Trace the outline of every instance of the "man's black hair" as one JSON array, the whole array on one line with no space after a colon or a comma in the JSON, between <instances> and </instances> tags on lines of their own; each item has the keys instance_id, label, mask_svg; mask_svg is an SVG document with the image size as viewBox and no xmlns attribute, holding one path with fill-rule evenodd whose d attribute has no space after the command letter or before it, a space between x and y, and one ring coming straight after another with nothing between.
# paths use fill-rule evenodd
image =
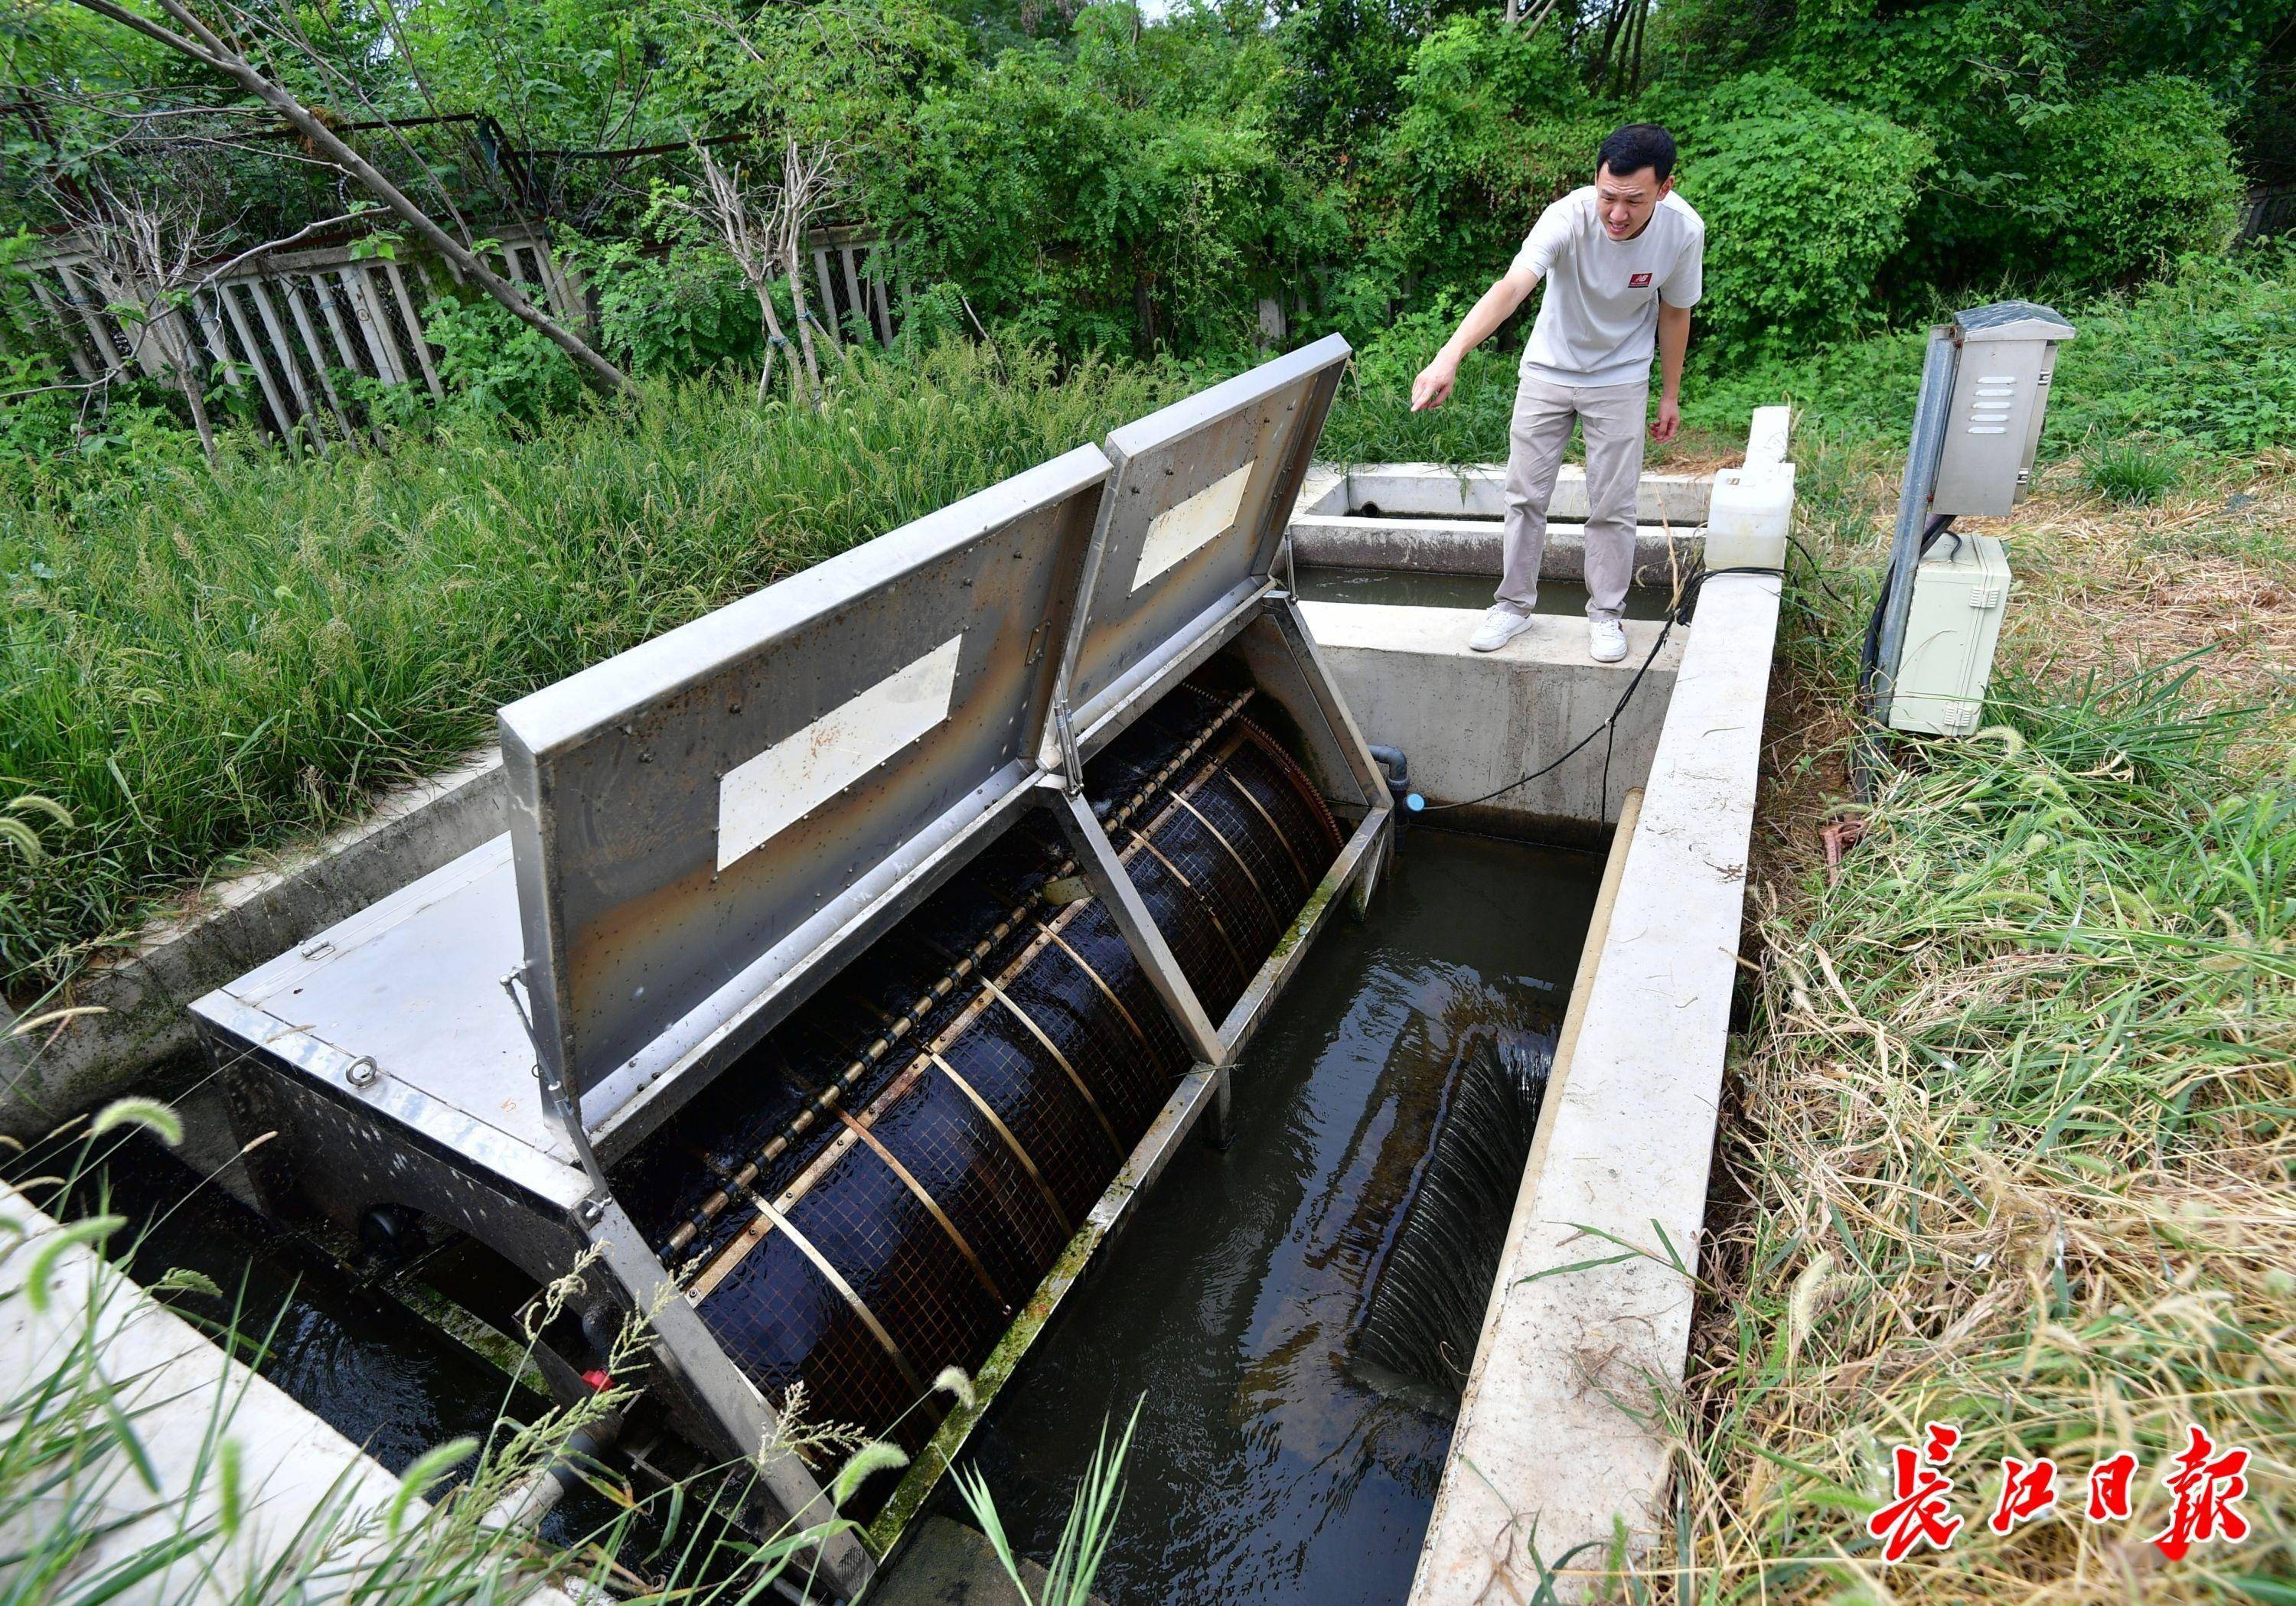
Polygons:
<instances>
[{"instance_id":1,"label":"man's black hair","mask_svg":"<svg viewBox=\"0 0 2296 1606\"><path fill-rule=\"evenodd\" d=\"M1633 123L1620 127L1603 141L1598 152L1598 174L1605 168L1616 178L1625 178L1646 168L1652 170L1655 181L1662 183L1671 176L1677 157L1676 142L1667 127L1652 123Z\"/></svg>"}]
</instances>

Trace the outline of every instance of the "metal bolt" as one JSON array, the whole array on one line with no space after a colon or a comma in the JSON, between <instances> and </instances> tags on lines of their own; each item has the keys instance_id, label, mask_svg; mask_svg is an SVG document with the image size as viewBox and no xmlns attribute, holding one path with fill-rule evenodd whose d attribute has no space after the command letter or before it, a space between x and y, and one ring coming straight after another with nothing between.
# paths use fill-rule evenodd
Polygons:
<instances>
[{"instance_id":1,"label":"metal bolt","mask_svg":"<svg viewBox=\"0 0 2296 1606\"><path fill-rule=\"evenodd\" d=\"M585 1225L594 1225L603 1219L604 1209L603 1204L594 1199L585 1200L579 1210L580 1218Z\"/></svg>"},{"instance_id":2,"label":"metal bolt","mask_svg":"<svg viewBox=\"0 0 2296 1606\"><path fill-rule=\"evenodd\" d=\"M352 1086L363 1088L371 1085L377 1079L379 1066L372 1056L361 1056L348 1067L345 1073L347 1082Z\"/></svg>"}]
</instances>

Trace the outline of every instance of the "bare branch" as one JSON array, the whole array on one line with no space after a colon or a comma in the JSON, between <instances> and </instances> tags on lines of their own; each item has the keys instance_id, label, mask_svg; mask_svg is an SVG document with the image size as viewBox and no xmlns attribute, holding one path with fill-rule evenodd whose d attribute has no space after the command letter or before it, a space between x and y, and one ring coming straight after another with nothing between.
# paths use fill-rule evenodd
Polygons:
<instances>
[{"instance_id":1,"label":"bare branch","mask_svg":"<svg viewBox=\"0 0 2296 1606\"><path fill-rule=\"evenodd\" d=\"M250 259L272 251L283 250L337 225L351 221L365 213L362 209L310 223L285 236L264 242L248 249L201 275L192 287L203 288Z\"/></svg>"},{"instance_id":2,"label":"bare branch","mask_svg":"<svg viewBox=\"0 0 2296 1606\"><path fill-rule=\"evenodd\" d=\"M154 0L176 27L170 28L111 0L73 0L84 9L135 31L193 61L225 75L293 126L313 146L399 216L427 243L521 321L537 331L573 358L592 382L611 392L625 389L629 382L620 370L576 335L535 307L517 287L497 274L285 89L217 36L180 0Z\"/></svg>"}]
</instances>

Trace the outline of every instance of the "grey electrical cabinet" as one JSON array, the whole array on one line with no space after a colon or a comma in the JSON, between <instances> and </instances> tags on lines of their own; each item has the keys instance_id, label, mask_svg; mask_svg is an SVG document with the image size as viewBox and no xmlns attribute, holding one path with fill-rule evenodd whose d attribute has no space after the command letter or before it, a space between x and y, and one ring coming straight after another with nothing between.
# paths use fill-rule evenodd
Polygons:
<instances>
[{"instance_id":1,"label":"grey electrical cabinet","mask_svg":"<svg viewBox=\"0 0 2296 1606\"><path fill-rule=\"evenodd\" d=\"M2072 339L2076 332L2052 307L2013 299L1958 313L1950 333L1958 352L1945 435L1939 452L1929 508L1931 515L1994 516L2009 514L2026 495L2043 421L2057 344Z\"/></svg>"}]
</instances>

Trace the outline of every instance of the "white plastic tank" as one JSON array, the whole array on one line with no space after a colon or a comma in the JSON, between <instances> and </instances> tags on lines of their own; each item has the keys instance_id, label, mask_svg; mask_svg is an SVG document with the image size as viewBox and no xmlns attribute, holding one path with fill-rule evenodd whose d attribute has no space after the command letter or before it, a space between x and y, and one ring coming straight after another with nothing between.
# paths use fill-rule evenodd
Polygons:
<instances>
[{"instance_id":1,"label":"white plastic tank","mask_svg":"<svg viewBox=\"0 0 2296 1606\"><path fill-rule=\"evenodd\" d=\"M1795 493L1795 466L1790 462L1773 462L1718 471L1714 478L1707 522L1703 562L1709 569L1783 567Z\"/></svg>"}]
</instances>

